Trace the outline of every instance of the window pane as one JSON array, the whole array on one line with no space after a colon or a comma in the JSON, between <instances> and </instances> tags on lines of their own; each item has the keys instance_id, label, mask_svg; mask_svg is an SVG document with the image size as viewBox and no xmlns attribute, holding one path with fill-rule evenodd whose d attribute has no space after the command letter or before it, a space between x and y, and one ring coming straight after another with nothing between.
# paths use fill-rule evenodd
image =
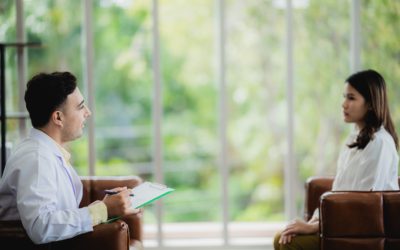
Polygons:
<instances>
[{"instance_id":1,"label":"window pane","mask_svg":"<svg viewBox=\"0 0 400 250\"><path fill-rule=\"evenodd\" d=\"M16 37L16 27L15 25L16 21L15 12L16 12L15 8L15 4L14 0L2 0L0 3L0 42L10 42L15 41Z\"/></svg>"},{"instance_id":2,"label":"window pane","mask_svg":"<svg viewBox=\"0 0 400 250\"><path fill-rule=\"evenodd\" d=\"M400 90L399 92L400 66L399 37L400 31L400 1L393 1L386 0L382 1L361 1L362 7L361 15L362 35L362 67L366 69L370 68L376 70L382 74L386 81L387 85L389 102L391 113L395 123L397 134L400 130Z\"/></svg>"},{"instance_id":3,"label":"window pane","mask_svg":"<svg viewBox=\"0 0 400 250\"><path fill-rule=\"evenodd\" d=\"M95 105L96 147L96 175L140 175L146 179L152 173L151 160L151 98L152 90L151 67L151 38L149 4L135 1L134 5L130 2L105 0L93 2L94 48L95 59L94 64Z\"/></svg>"},{"instance_id":4,"label":"window pane","mask_svg":"<svg viewBox=\"0 0 400 250\"><path fill-rule=\"evenodd\" d=\"M153 131L152 114L152 94L153 90L152 67L152 38L151 1L123 1L103 0L101 1L93 1L94 62L95 114L95 127L96 175L115 176L138 175L147 181L151 181L153 177L152 150L152 135ZM154 225L156 220L154 206L147 206L144 215L144 239L154 238L154 226L149 230L149 225Z\"/></svg>"},{"instance_id":5,"label":"window pane","mask_svg":"<svg viewBox=\"0 0 400 250\"><path fill-rule=\"evenodd\" d=\"M294 9L294 42L295 78L294 82L295 110L295 145L296 161L299 171L300 179L298 185L299 194L298 211L302 212L304 204L304 183L307 178L316 175L335 175L337 158L345 136L350 126L346 126L342 118L341 104L344 87L344 82L349 73L349 35L350 29L349 10L350 6L348 1L337 1L333 0L327 1L310 0L307 5Z\"/></svg>"},{"instance_id":6,"label":"window pane","mask_svg":"<svg viewBox=\"0 0 400 250\"><path fill-rule=\"evenodd\" d=\"M228 130L229 146L229 159L230 175L229 179L230 205L230 219L234 222L261 222L282 220L283 212L283 182L282 175L286 150L287 115L285 73L285 58L284 35L285 27L284 10L275 6L274 1L232 1L227 3L227 80L229 99L229 126Z\"/></svg>"},{"instance_id":7,"label":"window pane","mask_svg":"<svg viewBox=\"0 0 400 250\"><path fill-rule=\"evenodd\" d=\"M19 111L19 106L18 101L20 100L18 86L17 60L16 58L17 52L15 47L6 47L4 52L5 68L5 91L6 123L6 153L8 156L12 149L22 137L19 131L23 130L27 122L22 120L10 118L15 116L15 113ZM0 2L0 43L15 42L16 40L16 13L14 1L8 0Z\"/></svg>"},{"instance_id":8,"label":"window pane","mask_svg":"<svg viewBox=\"0 0 400 250\"><path fill-rule=\"evenodd\" d=\"M164 115L163 119L164 153L164 170L166 183L179 191L164 200L165 204L164 222L214 222L220 220L221 211L220 200L220 183L216 157L218 150L216 100L217 96L213 64L215 58L214 47L214 36L213 1L207 0L184 1L180 0L159 1L160 21L161 53ZM165 228L167 238L172 229L167 226ZM220 237L218 232L211 237ZM179 237L190 237L183 233Z\"/></svg>"}]
</instances>

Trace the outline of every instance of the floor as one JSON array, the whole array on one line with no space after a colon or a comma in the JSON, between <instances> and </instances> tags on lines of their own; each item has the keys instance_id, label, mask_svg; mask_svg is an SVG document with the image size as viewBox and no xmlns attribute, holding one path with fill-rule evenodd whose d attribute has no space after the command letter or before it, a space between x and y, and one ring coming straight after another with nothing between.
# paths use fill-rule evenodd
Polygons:
<instances>
[{"instance_id":1,"label":"floor","mask_svg":"<svg viewBox=\"0 0 400 250\"><path fill-rule=\"evenodd\" d=\"M162 243L163 247L159 247L157 237L158 236L157 229L155 225L148 224L144 226L144 249L155 250L228 250L273 250L272 244L274 236L279 229L283 227L283 222L268 223L262 222L243 222L237 223L233 222L229 224L229 245L225 247L221 233L222 229L219 223L204 223L167 223L163 224L163 229L162 233L163 237ZM139 248L130 250L141 250L140 246Z\"/></svg>"},{"instance_id":2,"label":"floor","mask_svg":"<svg viewBox=\"0 0 400 250\"><path fill-rule=\"evenodd\" d=\"M171 249L180 250L273 250L273 247L271 246L259 246L257 247L223 247L219 248L211 247L192 247L188 248L184 247L180 247L156 248L144 248L144 250L173 250ZM132 248L129 250L138 250L133 248Z\"/></svg>"}]
</instances>

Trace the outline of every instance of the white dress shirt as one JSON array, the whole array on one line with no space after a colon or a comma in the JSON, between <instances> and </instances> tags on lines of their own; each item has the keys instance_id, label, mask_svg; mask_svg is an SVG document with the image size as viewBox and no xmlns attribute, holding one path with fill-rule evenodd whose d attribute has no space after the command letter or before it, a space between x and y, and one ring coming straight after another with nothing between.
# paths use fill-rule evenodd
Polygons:
<instances>
[{"instance_id":1,"label":"white dress shirt","mask_svg":"<svg viewBox=\"0 0 400 250\"><path fill-rule=\"evenodd\" d=\"M354 131L349 137L346 142L346 144L340 154L337 166L337 172L332 189L334 191L346 190L359 191L371 191L394 190L399 190L398 179L398 166L399 158L394 141L390 134L382 126L374 135L373 139L368 143L364 149L350 148L347 145L355 141L359 131Z\"/></svg>"},{"instance_id":2,"label":"white dress shirt","mask_svg":"<svg viewBox=\"0 0 400 250\"><path fill-rule=\"evenodd\" d=\"M14 150L7 162L3 176L0 181L0 220L21 220L26 231L32 241L38 244L70 238L83 233L88 232L93 230L92 221L88 207L79 208L79 204L82 198L82 184L80 178L72 167L67 164L56 142L40 130L32 129L29 137L20 143Z\"/></svg>"}]
</instances>

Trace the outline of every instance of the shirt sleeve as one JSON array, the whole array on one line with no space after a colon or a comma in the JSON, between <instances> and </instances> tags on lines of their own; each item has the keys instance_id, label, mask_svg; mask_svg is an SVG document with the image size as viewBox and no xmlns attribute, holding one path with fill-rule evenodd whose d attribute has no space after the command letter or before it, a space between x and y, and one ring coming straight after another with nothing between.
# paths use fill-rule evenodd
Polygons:
<instances>
[{"instance_id":1,"label":"shirt sleeve","mask_svg":"<svg viewBox=\"0 0 400 250\"><path fill-rule=\"evenodd\" d=\"M55 157L41 155L37 152L30 152L15 163L20 164L21 168L18 179L17 190L17 207L23 225L27 233L34 243L39 244L71 238L77 235L93 230L89 209L87 207L79 208L75 197L74 192L64 171Z\"/></svg>"},{"instance_id":2,"label":"shirt sleeve","mask_svg":"<svg viewBox=\"0 0 400 250\"><path fill-rule=\"evenodd\" d=\"M392 175L395 167L397 170L397 153L389 142L384 139L386 138L376 137L368 144L364 150L362 158L360 162L363 170L361 176L359 176L360 184L359 190L369 190L373 191L380 190L387 190L394 189L390 186L393 179L397 183L397 173L394 178Z\"/></svg>"},{"instance_id":3,"label":"shirt sleeve","mask_svg":"<svg viewBox=\"0 0 400 250\"><path fill-rule=\"evenodd\" d=\"M319 219L319 208L316 208L313 213L312 218L311 216L310 220L315 219Z\"/></svg>"},{"instance_id":4,"label":"shirt sleeve","mask_svg":"<svg viewBox=\"0 0 400 250\"><path fill-rule=\"evenodd\" d=\"M89 211L92 221L92 225L95 226L106 221L107 221L108 216L107 212L107 208L103 201L95 201L88 206Z\"/></svg>"}]
</instances>

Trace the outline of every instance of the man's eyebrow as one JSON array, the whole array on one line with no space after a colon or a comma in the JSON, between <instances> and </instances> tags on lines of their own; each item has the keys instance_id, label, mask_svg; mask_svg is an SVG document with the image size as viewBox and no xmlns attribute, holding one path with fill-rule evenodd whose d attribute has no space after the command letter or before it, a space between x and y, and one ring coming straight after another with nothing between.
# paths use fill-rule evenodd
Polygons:
<instances>
[{"instance_id":1,"label":"man's eyebrow","mask_svg":"<svg viewBox=\"0 0 400 250\"><path fill-rule=\"evenodd\" d=\"M84 104L84 100L82 100L78 105L78 107L82 106Z\"/></svg>"}]
</instances>

